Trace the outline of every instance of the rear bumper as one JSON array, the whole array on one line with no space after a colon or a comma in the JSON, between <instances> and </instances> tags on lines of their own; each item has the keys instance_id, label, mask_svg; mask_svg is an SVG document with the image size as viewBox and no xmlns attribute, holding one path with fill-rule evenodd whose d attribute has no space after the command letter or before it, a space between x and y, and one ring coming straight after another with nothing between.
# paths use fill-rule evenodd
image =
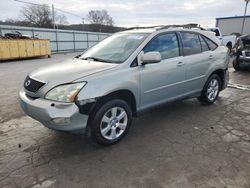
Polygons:
<instances>
[{"instance_id":1,"label":"rear bumper","mask_svg":"<svg viewBox=\"0 0 250 188\"><path fill-rule=\"evenodd\" d=\"M222 86L222 90L223 90L228 86L229 80L229 72L227 68L224 72L224 79L225 79Z\"/></svg>"},{"instance_id":2,"label":"rear bumper","mask_svg":"<svg viewBox=\"0 0 250 188\"><path fill-rule=\"evenodd\" d=\"M71 132L83 130L87 127L88 116L80 113L78 108L76 104L74 103L67 103L50 101L45 99L40 98L36 99L33 99L29 97L24 93L26 92L22 90L19 94L20 100L20 104L25 113L34 119L40 122L45 126L51 129L63 131L67 131Z\"/></svg>"}]
</instances>

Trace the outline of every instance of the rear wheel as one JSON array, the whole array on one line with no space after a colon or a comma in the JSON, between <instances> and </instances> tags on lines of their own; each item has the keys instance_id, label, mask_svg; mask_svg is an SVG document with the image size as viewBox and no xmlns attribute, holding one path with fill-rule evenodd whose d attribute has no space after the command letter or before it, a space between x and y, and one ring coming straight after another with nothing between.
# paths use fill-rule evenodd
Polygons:
<instances>
[{"instance_id":1,"label":"rear wheel","mask_svg":"<svg viewBox=\"0 0 250 188\"><path fill-rule=\"evenodd\" d=\"M204 104L211 104L215 102L219 94L221 86L221 81L220 77L216 74L212 74L214 75L210 76L205 85L202 91L202 93L200 97L198 99Z\"/></svg>"},{"instance_id":2,"label":"rear wheel","mask_svg":"<svg viewBox=\"0 0 250 188\"><path fill-rule=\"evenodd\" d=\"M90 127L91 132L91 136L95 142L96 142L103 145L108 145L113 144L121 140L127 133L131 124L132 120L132 112L130 106L125 101L118 99L113 99L101 105L97 111L91 115L91 119L92 119Z\"/></svg>"}]
</instances>

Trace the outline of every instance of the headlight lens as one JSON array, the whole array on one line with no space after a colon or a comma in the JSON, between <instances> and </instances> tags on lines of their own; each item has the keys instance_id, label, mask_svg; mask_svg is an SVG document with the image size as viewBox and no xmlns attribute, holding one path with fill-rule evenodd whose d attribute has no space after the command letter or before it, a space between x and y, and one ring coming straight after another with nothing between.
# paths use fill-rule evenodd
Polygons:
<instances>
[{"instance_id":1,"label":"headlight lens","mask_svg":"<svg viewBox=\"0 0 250 188\"><path fill-rule=\"evenodd\" d=\"M51 100L63 102L74 102L76 97L79 92L86 84L86 82L80 82L82 83L78 83L62 85L56 87L51 90L46 94L45 98Z\"/></svg>"}]
</instances>

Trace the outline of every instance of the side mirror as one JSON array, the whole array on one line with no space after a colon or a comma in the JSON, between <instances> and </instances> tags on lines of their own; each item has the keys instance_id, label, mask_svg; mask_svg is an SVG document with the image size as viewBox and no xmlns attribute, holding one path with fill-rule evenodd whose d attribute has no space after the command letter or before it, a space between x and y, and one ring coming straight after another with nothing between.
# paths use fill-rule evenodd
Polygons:
<instances>
[{"instance_id":1,"label":"side mirror","mask_svg":"<svg viewBox=\"0 0 250 188\"><path fill-rule=\"evenodd\" d=\"M161 55L159 52L153 51L155 52L149 52L145 53L142 57L142 63L143 65L147 64L158 63L162 60Z\"/></svg>"}]
</instances>

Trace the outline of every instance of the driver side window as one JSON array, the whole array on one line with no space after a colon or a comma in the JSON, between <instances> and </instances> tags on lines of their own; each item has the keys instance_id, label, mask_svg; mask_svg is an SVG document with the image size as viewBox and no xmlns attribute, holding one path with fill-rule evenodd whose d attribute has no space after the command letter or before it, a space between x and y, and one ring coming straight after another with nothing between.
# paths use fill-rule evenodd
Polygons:
<instances>
[{"instance_id":1,"label":"driver side window","mask_svg":"<svg viewBox=\"0 0 250 188\"><path fill-rule=\"evenodd\" d=\"M162 34L157 36L150 41L146 46L143 51L144 51L144 53L155 51L159 52L161 54L162 58L162 60L172 58L177 57L181 54L179 54L179 49L177 37L175 33L165 33L167 34Z\"/></svg>"}]
</instances>

